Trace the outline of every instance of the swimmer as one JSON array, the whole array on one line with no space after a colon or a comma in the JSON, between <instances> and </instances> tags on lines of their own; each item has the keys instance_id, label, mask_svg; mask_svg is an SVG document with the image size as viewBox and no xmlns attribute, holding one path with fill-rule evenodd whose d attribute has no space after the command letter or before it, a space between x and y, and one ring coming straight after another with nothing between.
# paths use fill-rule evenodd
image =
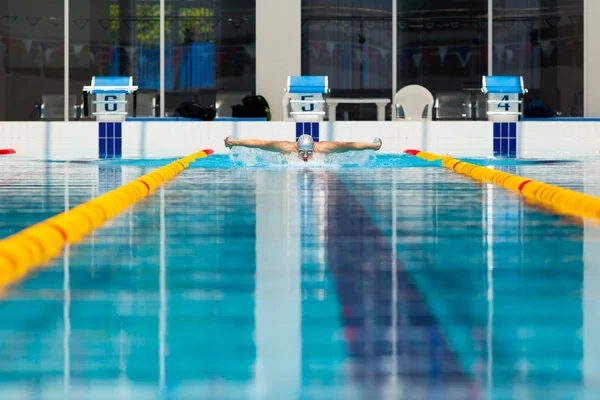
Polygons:
<instances>
[{"instance_id":1,"label":"swimmer","mask_svg":"<svg viewBox=\"0 0 600 400\"><path fill-rule=\"evenodd\" d=\"M248 139L234 139L230 137L226 138L224 142L226 147L230 149L235 146L239 146L251 148L258 148L266 151L277 152L284 154L298 154L299 158L306 162L310 159L312 159L313 153L321 153L325 154L336 153L341 153L350 151L373 150L377 151L381 148L382 140L377 137L375 143L357 142L314 142L310 135L304 134L299 137L297 141L282 141L270 140Z\"/></svg>"}]
</instances>

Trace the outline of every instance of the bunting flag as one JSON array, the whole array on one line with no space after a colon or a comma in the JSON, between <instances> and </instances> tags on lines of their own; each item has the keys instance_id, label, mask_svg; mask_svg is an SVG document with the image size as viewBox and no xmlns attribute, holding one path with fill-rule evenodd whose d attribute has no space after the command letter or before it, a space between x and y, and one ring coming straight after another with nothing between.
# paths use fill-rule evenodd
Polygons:
<instances>
[{"instance_id":1,"label":"bunting flag","mask_svg":"<svg viewBox=\"0 0 600 400\"><path fill-rule=\"evenodd\" d=\"M544 40L540 42L540 44L544 57L547 58L551 56L554 50L554 44L549 40Z\"/></svg>"},{"instance_id":2,"label":"bunting flag","mask_svg":"<svg viewBox=\"0 0 600 400\"><path fill-rule=\"evenodd\" d=\"M448 50L448 46L439 46L438 49L440 60L441 65L444 66L444 64Z\"/></svg>"},{"instance_id":3,"label":"bunting flag","mask_svg":"<svg viewBox=\"0 0 600 400\"><path fill-rule=\"evenodd\" d=\"M561 19L561 17L547 17L549 18L545 18L545 20L550 27L556 27L559 22Z\"/></svg>"},{"instance_id":4,"label":"bunting flag","mask_svg":"<svg viewBox=\"0 0 600 400\"><path fill-rule=\"evenodd\" d=\"M320 45L319 42L314 42L308 47L310 47L310 51L313 57L316 59L318 58L319 49Z\"/></svg>"},{"instance_id":5,"label":"bunting flag","mask_svg":"<svg viewBox=\"0 0 600 400\"><path fill-rule=\"evenodd\" d=\"M501 60L504 58L505 52L505 47L507 47L503 44L497 44L495 45L494 46L494 50L496 54L498 59Z\"/></svg>"},{"instance_id":6,"label":"bunting flag","mask_svg":"<svg viewBox=\"0 0 600 400\"><path fill-rule=\"evenodd\" d=\"M424 48L423 51L423 58L425 62L427 65L431 65L433 62L433 58L431 52L431 48Z\"/></svg>"},{"instance_id":7,"label":"bunting flag","mask_svg":"<svg viewBox=\"0 0 600 400\"><path fill-rule=\"evenodd\" d=\"M386 60L388 56L391 52L392 51L384 48L380 48L379 51L383 59Z\"/></svg>"},{"instance_id":8,"label":"bunting flag","mask_svg":"<svg viewBox=\"0 0 600 400\"><path fill-rule=\"evenodd\" d=\"M531 43L527 43L519 49L519 57L523 57L530 53L532 48L532 44Z\"/></svg>"},{"instance_id":9,"label":"bunting flag","mask_svg":"<svg viewBox=\"0 0 600 400\"><path fill-rule=\"evenodd\" d=\"M99 19L98 22L102 28L106 31L110 26L110 20L108 19Z\"/></svg>"},{"instance_id":10,"label":"bunting flag","mask_svg":"<svg viewBox=\"0 0 600 400\"><path fill-rule=\"evenodd\" d=\"M32 39L23 39L23 46L27 54L29 54L31 53L31 49L33 41Z\"/></svg>"},{"instance_id":11,"label":"bunting flag","mask_svg":"<svg viewBox=\"0 0 600 400\"><path fill-rule=\"evenodd\" d=\"M506 62L510 64L512 62L514 55L514 51L512 47L513 46L505 48Z\"/></svg>"},{"instance_id":12,"label":"bunting flag","mask_svg":"<svg viewBox=\"0 0 600 400\"><path fill-rule=\"evenodd\" d=\"M256 46L254 45L248 45L244 46L245 53L247 54L254 60L256 56Z\"/></svg>"},{"instance_id":13,"label":"bunting flag","mask_svg":"<svg viewBox=\"0 0 600 400\"><path fill-rule=\"evenodd\" d=\"M15 39L13 38L4 38L4 40L3 41L6 47L7 51L10 50L15 41Z\"/></svg>"},{"instance_id":14,"label":"bunting flag","mask_svg":"<svg viewBox=\"0 0 600 400\"><path fill-rule=\"evenodd\" d=\"M76 58L77 57L78 57L81 53L83 49L83 45L81 44L77 44L73 45L73 52Z\"/></svg>"},{"instance_id":15,"label":"bunting flag","mask_svg":"<svg viewBox=\"0 0 600 400\"><path fill-rule=\"evenodd\" d=\"M480 59L482 63L484 63L488 62L488 49L487 45L482 45L480 48Z\"/></svg>"},{"instance_id":16,"label":"bunting flag","mask_svg":"<svg viewBox=\"0 0 600 400\"><path fill-rule=\"evenodd\" d=\"M471 54L468 47L461 47L457 50L457 54L459 59L460 65L464 68L466 67L468 63L471 56Z\"/></svg>"},{"instance_id":17,"label":"bunting flag","mask_svg":"<svg viewBox=\"0 0 600 400\"><path fill-rule=\"evenodd\" d=\"M89 23L90 19L75 19L74 22L77 27L81 30Z\"/></svg>"},{"instance_id":18,"label":"bunting flag","mask_svg":"<svg viewBox=\"0 0 600 400\"><path fill-rule=\"evenodd\" d=\"M125 19L124 18L123 23L127 28L131 30L132 29L137 25L137 22L133 19Z\"/></svg>"},{"instance_id":19,"label":"bunting flag","mask_svg":"<svg viewBox=\"0 0 600 400\"><path fill-rule=\"evenodd\" d=\"M59 18L51 17L49 19L53 24L56 27L60 26L62 24L63 20L64 19Z\"/></svg>"},{"instance_id":20,"label":"bunting flag","mask_svg":"<svg viewBox=\"0 0 600 400\"><path fill-rule=\"evenodd\" d=\"M130 61L133 60L134 60L135 53L136 51L136 47L132 46L126 46L125 49L126 52Z\"/></svg>"},{"instance_id":21,"label":"bunting flag","mask_svg":"<svg viewBox=\"0 0 600 400\"><path fill-rule=\"evenodd\" d=\"M326 42L326 46L328 53L330 57L333 55L336 44L333 42Z\"/></svg>"},{"instance_id":22,"label":"bunting flag","mask_svg":"<svg viewBox=\"0 0 600 400\"><path fill-rule=\"evenodd\" d=\"M40 19L39 17L26 17L27 22L33 27L34 27L39 23Z\"/></svg>"},{"instance_id":23,"label":"bunting flag","mask_svg":"<svg viewBox=\"0 0 600 400\"><path fill-rule=\"evenodd\" d=\"M417 68L420 68L421 63L423 56L422 54L417 52L413 52L412 57L414 63Z\"/></svg>"},{"instance_id":24,"label":"bunting flag","mask_svg":"<svg viewBox=\"0 0 600 400\"><path fill-rule=\"evenodd\" d=\"M47 48L43 54L44 54L44 60L48 63L51 61L52 55L54 51L52 48Z\"/></svg>"}]
</instances>

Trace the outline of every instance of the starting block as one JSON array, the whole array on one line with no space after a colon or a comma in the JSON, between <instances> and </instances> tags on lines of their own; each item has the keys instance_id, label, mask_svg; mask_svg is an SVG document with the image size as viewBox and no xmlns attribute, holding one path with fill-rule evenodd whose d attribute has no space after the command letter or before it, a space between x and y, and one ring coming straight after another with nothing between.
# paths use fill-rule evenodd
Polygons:
<instances>
[{"instance_id":1,"label":"starting block","mask_svg":"<svg viewBox=\"0 0 600 400\"><path fill-rule=\"evenodd\" d=\"M128 114L128 102L125 95L137 92L138 86L133 86L133 80L131 76L96 76L92 78L91 85L83 87L84 97L84 107L88 106L87 95L95 95L95 99L91 103L96 107L92 114L98 121L109 122L123 122L126 118Z\"/></svg>"},{"instance_id":2,"label":"starting block","mask_svg":"<svg viewBox=\"0 0 600 400\"><path fill-rule=\"evenodd\" d=\"M98 128L99 158L120 158L122 155L122 125L128 114L128 106L127 95L133 93L134 108L136 101L136 93L139 87L133 85L132 77L128 76L119 77L105 76L94 76L91 81L91 85L83 87L84 97L84 115L89 115L88 104L88 95L96 95L91 105L95 106L92 114L99 123Z\"/></svg>"},{"instance_id":3,"label":"starting block","mask_svg":"<svg viewBox=\"0 0 600 400\"><path fill-rule=\"evenodd\" d=\"M522 114L522 96L528 92L524 86L523 77L517 76L482 76L482 92L487 95L487 111L488 121L509 122L518 121Z\"/></svg>"},{"instance_id":4,"label":"starting block","mask_svg":"<svg viewBox=\"0 0 600 400\"><path fill-rule=\"evenodd\" d=\"M325 106L324 96L329 94L330 90L328 86L328 76L289 76L283 99L283 120L302 122L316 122L323 121L326 114L324 110Z\"/></svg>"}]
</instances>

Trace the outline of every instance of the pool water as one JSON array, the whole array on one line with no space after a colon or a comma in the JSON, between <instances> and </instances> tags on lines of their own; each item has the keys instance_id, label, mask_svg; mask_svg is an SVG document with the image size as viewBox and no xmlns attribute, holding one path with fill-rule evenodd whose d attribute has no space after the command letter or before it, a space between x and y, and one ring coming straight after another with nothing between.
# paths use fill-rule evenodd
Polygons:
<instances>
[{"instance_id":1,"label":"pool water","mask_svg":"<svg viewBox=\"0 0 600 400\"><path fill-rule=\"evenodd\" d=\"M147 199L141 201L11 289L0 304L0 399L452 399L590 399L599 397L600 335L600 230L595 222L554 214L499 187L477 183L442 167L410 156L366 154L357 164L350 157L333 163L285 165L252 153L229 157L215 155L199 160ZM36 161L7 157L0 160L0 238L109 191L172 160ZM537 160L473 160L469 161L595 195L600 195L600 162L592 158L560 162Z\"/></svg>"}]
</instances>

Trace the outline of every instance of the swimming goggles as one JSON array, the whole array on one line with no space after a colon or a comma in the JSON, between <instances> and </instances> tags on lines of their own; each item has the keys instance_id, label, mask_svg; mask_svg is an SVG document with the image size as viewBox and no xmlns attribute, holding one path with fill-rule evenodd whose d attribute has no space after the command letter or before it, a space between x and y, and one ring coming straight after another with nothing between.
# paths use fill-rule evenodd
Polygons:
<instances>
[{"instance_id":1,"label":"swimming goggles","mask_svg":"<svg viewBox=\"0 0 600 400\"><path fill-rule=\"evenodd\" d=\"M312 153L312 151L299 150L299 154L303 156L303 155L307 154L305 155L311 155Z\"/></svg>"}]
</instances>

